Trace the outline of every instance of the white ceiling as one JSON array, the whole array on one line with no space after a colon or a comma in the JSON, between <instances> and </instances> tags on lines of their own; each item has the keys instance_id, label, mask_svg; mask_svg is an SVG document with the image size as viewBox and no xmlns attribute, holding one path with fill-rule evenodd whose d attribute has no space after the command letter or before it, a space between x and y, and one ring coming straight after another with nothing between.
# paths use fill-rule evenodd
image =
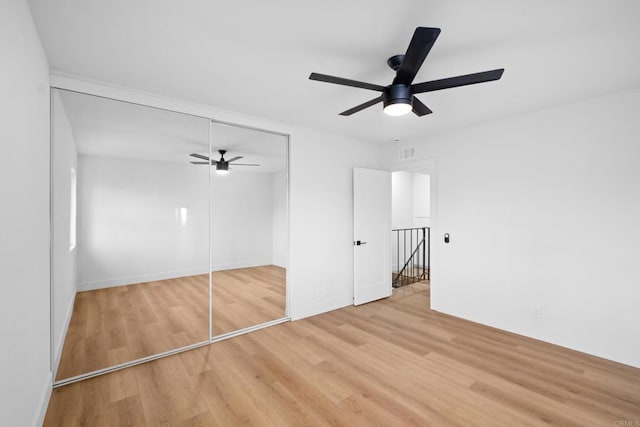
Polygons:
<instances>
[{"instance_id":1,"label":"white ceiling","mask_svg":"<svg viewBox=\"0 0 640 427\"><path fill-rule=\"evenodd\" d=\"M176 0L28 0L53 70L271 119L327 130L374 142L422 138L454 128L640 86L640 2L636 0L544 0L533 1L489 0L436 1L430 0L328 0L312 2L293 0L180 1ZM423 81L505 67L504 77L500 81L418 95L435 113L421 118L410 115L396 119L383 115L381 105L344 118L337 113L375 97L374 92L307 80L312 71L385 85L391 82L394 73L386 66L386 58L404 52L416 26L442 27L441 34L415 81Z\"/></svg>"},{"instance_id":2,"label":"white ceiling","mask_svg":"<svg viewBox=\"0 0 640 427\"><path fill-rule=\"evenodd\" d=\"M59 94L67 116L71 125L78 154L142 160L175 162L187 164L191 161L200 161L188 155L192 153L197 153L209 156L209 123L208 119L78 93L61 90ZM226 159L238 156L245 157L234 163L256 163L259 167L229 165L235 171L268 173L286 170L287 158L286 137L269 133L215 123L211 127L212 136L212 151L227 149ZM211 156L216 159L220 156L216 153ZM53 115L61 113L54 110Z\"/></svg>"}]
</instances>

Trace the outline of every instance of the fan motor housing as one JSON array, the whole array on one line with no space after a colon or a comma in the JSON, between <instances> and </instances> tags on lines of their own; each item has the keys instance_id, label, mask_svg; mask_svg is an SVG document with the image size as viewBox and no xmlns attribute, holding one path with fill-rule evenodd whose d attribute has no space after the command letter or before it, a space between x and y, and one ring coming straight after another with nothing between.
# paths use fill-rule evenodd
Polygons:
<instances>
[{"instance_id":1,"label":"fan motor housing","mask_svg":"<svg viewBox=\"0 0 640 427\"><path fill-rule=\"evenodd\" d=\"M400 103L412 105L412 95L411 91L410 86L402 84L396 84L385 87L382 95L383 99L383 103L385 107L388 105Z\"/></svg>"}]
</instances>

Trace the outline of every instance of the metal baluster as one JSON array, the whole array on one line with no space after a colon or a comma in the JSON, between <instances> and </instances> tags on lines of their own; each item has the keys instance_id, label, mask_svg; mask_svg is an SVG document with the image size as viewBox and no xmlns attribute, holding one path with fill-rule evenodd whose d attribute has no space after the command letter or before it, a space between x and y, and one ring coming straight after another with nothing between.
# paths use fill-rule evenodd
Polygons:
<instances>
[{"instance_id":1,"label":"metal baluster","mask_svg":"<svg viewBox=\"0 0 640 427\"><path fill-rule=\"evenodd\" d=\"M421 229L422 233L422 255L421 259L422 265L422 271L421 280L425 280L426 276L426 267L425 263L426 255L426 228L424 227Z\"/></svg>"},{"instance_id":2,"label":"metal baluster","mask_svg":"<svg viewBox=\"0 0 640 427\"><path fill-rule=\"evenodd\" d=\"M428 244L428 253L427 257L428 271L428 278L430 282L430 227L427 228Z\"/></svg>"},{"instance_id":3,"label":"metal baluster","mask_svg":"<svg viewBox=\"0 0 640 427\"><path fill-rule=\"evenodd\" d=\"M399 272L400 268L399 253L399 230L396 231L397 239L397 248L396 269L397 273L396 278L396 285L399 281Z\"/></svg>"},{"instance_id":4,"label":"metal baluster","mask_svg":"<svg viewBox=\"0 0 640 427\"><path fill-rule=\"evenodd\" d=\"M403 233L403 262L402 260L403 266L403 271L405 270L404 265L406 261L406 228ZM404 281L404 276L406 276L406 273L404 273L402 277L401 286L403 285Z\"/></svg>"},{"instance_id":5,"label":"metal baluster","mask_svg":"<svg viewBox=\"0 0 640 427\"><path fill-rule=\"evenodd\" d=\"M413 230L410 230L410 247L409 245L410 253L409 257L410 256L409 260L410 264L409 273L409 278L408 282L409 284L412 280L413 274L413 267L414 267L413 263L413 259L412 255L414 250L413 245Z\"/></svg>"}]
</instances>

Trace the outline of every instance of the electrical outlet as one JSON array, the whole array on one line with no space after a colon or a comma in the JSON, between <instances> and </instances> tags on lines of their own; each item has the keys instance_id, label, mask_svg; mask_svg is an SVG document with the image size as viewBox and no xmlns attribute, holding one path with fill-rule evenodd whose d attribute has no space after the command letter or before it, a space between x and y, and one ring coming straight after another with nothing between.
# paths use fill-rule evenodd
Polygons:
<instances>
[{"instance_id":1,"label":"electrical outlet","mask_svg":"<svg viewBox=\"0 0 640 427\"><path fill-rule=\"evenodd\" d=\"M540 306L535 306L533 309L533 317L536 319L541 319L542 317L542 310Z\"/></svg>"}]
</instances>

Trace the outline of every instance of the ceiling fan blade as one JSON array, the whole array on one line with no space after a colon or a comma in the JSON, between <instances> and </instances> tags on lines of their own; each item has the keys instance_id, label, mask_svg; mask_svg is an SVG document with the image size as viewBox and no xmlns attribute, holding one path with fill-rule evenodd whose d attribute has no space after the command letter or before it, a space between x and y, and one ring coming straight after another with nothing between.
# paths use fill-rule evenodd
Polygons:
<instances>
[{"instance_id":1,"label":"ceiling fan blade","mask_svg":"<svg viewBox=\"0 0 640 427\"><path fill-rule=\"evenodd\" d=\"M347 116L351 115L357 112L372 106L382 101L382 96L380 96L376 98L359 105L343 112L339 115Z\"/></svg>"},{"instance_id":2,"label":"ceiling fan blade","mask_svg":"<svg viewBox=\"0 0 640 427\"><path fill-rule=\"evenodd\" d=\"M258 164L245 164L235 163L231 166L261 166Z\"/></svg>"},{"instance_id":3,"label":"ceiling fan blade","mask_svg":"<svg viewBox=\"0 0 640 427\"><path fill-rule=\"evenodd\" d=\"M429 114L433 113L432 112L425 104L420 101L417 97L413 96L412 103L413 107L412 112L418 116L423 116Z\"/></svg>"},{"instance_id":4,"label":"ceiling fan blade","mask_svg":"<svg viewBox=\"0 0 640 427\"><path fill-rule=\"evenodd\" d=\"M209 165L212 163L208 162L190 162L191 164L198 165Z\"/></svg>"},{"instance_id":5,"label":"ceiling fan blade","mask_svg":"<svg viewBox=\"0 0 640 427\"><path fill-rule=\"evenodd\" d=\"M421 66L439 35L441 31L439 28L417 27L401 64L394 79L393 84L401 84L410 85L414 79Z\"/></svg>"},{"instance_id":6,"label":"ceiling fan blade","mask_svg":"<svg viewBox=\"0 0 640 427\"><path fill-rule=\"evenodd\" d=\"M411 89L414 94L440 90L491 81L498 80L500 79L505 69L497 69L488 71L464 75L421 83L412 85Z\"/></svg>"},{"instance_id":7,"label":"ceiling fan blade","mask_svg":"<svg viewBox=\"0 0 640 427\"><path fill-rule=\"evenodd\" d=\"M228 160L225 161L229 163L243 158L244 158L243 156L237 156Z\"/></svg>"},{"instance_id":8,"label":"ceiling fan blade","mask_svg":"<svg viewBox=\"0 0 640 427\"><path fill-rule=\"evenodd\" d=\"M366 89L383 92L384 87L379 85L342 78L323 74L315 73L311 73L309 77L310 80L314 80L324 82Z\"/></svg>"},{"instance_id":9,"label":"ceiling fan blade","mask_svg":"<svg viewBox=\"0 0 640 427\"><path fill-rule=\"evenodd\" d=\"M209 157L199 154L195 153L191 153L190 156L198 158L209 161L210 160Z\"/></svg>"}]
</instances>

